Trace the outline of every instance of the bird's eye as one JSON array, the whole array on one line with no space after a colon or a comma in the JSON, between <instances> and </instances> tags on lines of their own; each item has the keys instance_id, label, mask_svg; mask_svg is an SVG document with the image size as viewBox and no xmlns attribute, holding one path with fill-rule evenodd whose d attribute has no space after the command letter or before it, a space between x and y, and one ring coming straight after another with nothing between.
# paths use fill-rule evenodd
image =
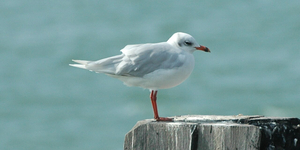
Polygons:
<instances>
[{"instance_id":1,"label":"bird's eye","mask_svg":"<svg viewBox=\"0 0 300 150\"><path fill-rule=\"evenodd\" d=\"M192 42L188 41L184 41L184 44L188 46L191 46L192 44Z\"/></svg>"}]
</instances>

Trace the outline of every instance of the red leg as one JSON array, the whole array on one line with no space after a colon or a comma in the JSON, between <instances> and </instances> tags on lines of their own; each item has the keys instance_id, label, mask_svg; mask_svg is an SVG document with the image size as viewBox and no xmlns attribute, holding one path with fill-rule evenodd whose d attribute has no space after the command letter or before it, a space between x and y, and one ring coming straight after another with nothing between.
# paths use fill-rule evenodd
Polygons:
<instances>
[{"instance_id":1,"label":"red leg","mask_svg":"<svg viewBox=\"0 0 300 150\"><path fill-rule=\"evenodd\" d=\"M150 97L154 113L154 119L156 119L156 121L174 121L172 120L174 119L170 118L159 117L158 112L156 100L157 100L157 91L151 90Z\"/></svg>"},{"instance_id":2,"label":"red leg","mask_svg":"<svg viewBox=\"0 0 300 150\"><path fill-rule=\"evenodd\" d=\"M156 98L157 92L158 91L154 91L152 90L150 94L150 97L153 109L154 114L154 118L157 119L159 118L157 107L157 102L156 104L157 96Z\"/></svg>"}]
</instances>

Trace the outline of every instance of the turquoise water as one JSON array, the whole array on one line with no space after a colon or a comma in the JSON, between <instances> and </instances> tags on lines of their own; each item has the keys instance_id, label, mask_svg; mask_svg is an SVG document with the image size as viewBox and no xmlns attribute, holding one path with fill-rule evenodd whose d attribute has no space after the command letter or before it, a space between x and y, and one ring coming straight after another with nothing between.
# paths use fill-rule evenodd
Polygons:
<instances>
[{"instance_id":1,"label":"turquoise water","mask_svg":"<svg viewBox=\"0 0 300 150\"><path fill-rule=\"evenodd\" d=\"M171 89L158 91L158 107L161 116L170 116L192 114L215 115L238 115L236 114L294 117L300 117L300 44L300 1L271 1L267 0L259 1L183 1L179 2L171 1L97 1L93 0L85 1L76 0L70 1L32 1L11 0L0 2L0 58L1 62L0 91L0 145L1 149L60 150L103 149L123 149L123 142L125 134L132 128L137 121L154 117L149 97L149 91L134 87L128 88L121 82L107 76L68 66L72 59L96 60L121 53L118 51L128 44L133 44L166 41L174 32L181 31L191 34L201 44L211 48L212 53L194 52L196 64L192 74L183 84Z\"/></svg>"}]
</instances>

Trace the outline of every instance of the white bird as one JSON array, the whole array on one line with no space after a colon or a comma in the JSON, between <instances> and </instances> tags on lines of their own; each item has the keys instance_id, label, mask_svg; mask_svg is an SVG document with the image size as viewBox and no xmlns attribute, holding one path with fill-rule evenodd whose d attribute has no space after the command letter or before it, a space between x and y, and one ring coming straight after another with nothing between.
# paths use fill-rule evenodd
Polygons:
<instances>
[{"instance_id":1,"label":"white bird","mask_svg":"<svg viewBox=\"0 0 300 150\"><path fill-rule=\"evenodd\" d=\"M159 117L156 103L157 97L157 89L165 89L174 87L180 84L189 77L194 67L195 61L192 53L196 50L201 50L207 52L211 52L207 47L199 45L193 37L187 33L177 32L170 37L167 42L128 45L121 49L122 54L120 55L110 57L95 61L77 60L73 60L76 64L70 64L70 66L81 68L99 73L103 73L107 75L118 79L124 82L125 85L140 87L151 90L150 97L154 113L154 118L158 121L173 121L173 118L167 118Z\"/></svg>"}]
</instances>

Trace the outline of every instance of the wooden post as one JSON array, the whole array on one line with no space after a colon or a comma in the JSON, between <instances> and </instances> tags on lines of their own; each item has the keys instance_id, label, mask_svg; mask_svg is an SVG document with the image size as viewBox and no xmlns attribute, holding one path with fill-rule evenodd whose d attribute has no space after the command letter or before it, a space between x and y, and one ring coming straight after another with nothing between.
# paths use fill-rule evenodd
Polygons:
<instances>
[{"instance_id":1,"label":"wooden post","mask_svg":"<svg viewBox=\"0 0 300 150\"><path fill-rule=\"evenodd\" d=\"M245 116L241 115L233 116L214 116L192 115L187 115L185 116L178 116L174 117L174 122L157 122L152 119L143 120L138 122L125 136L124 149L127 150L270 150L283 149L300 150L300 120L297 118L271 118L260 116Z\"/></svg>"}]
</instances>

